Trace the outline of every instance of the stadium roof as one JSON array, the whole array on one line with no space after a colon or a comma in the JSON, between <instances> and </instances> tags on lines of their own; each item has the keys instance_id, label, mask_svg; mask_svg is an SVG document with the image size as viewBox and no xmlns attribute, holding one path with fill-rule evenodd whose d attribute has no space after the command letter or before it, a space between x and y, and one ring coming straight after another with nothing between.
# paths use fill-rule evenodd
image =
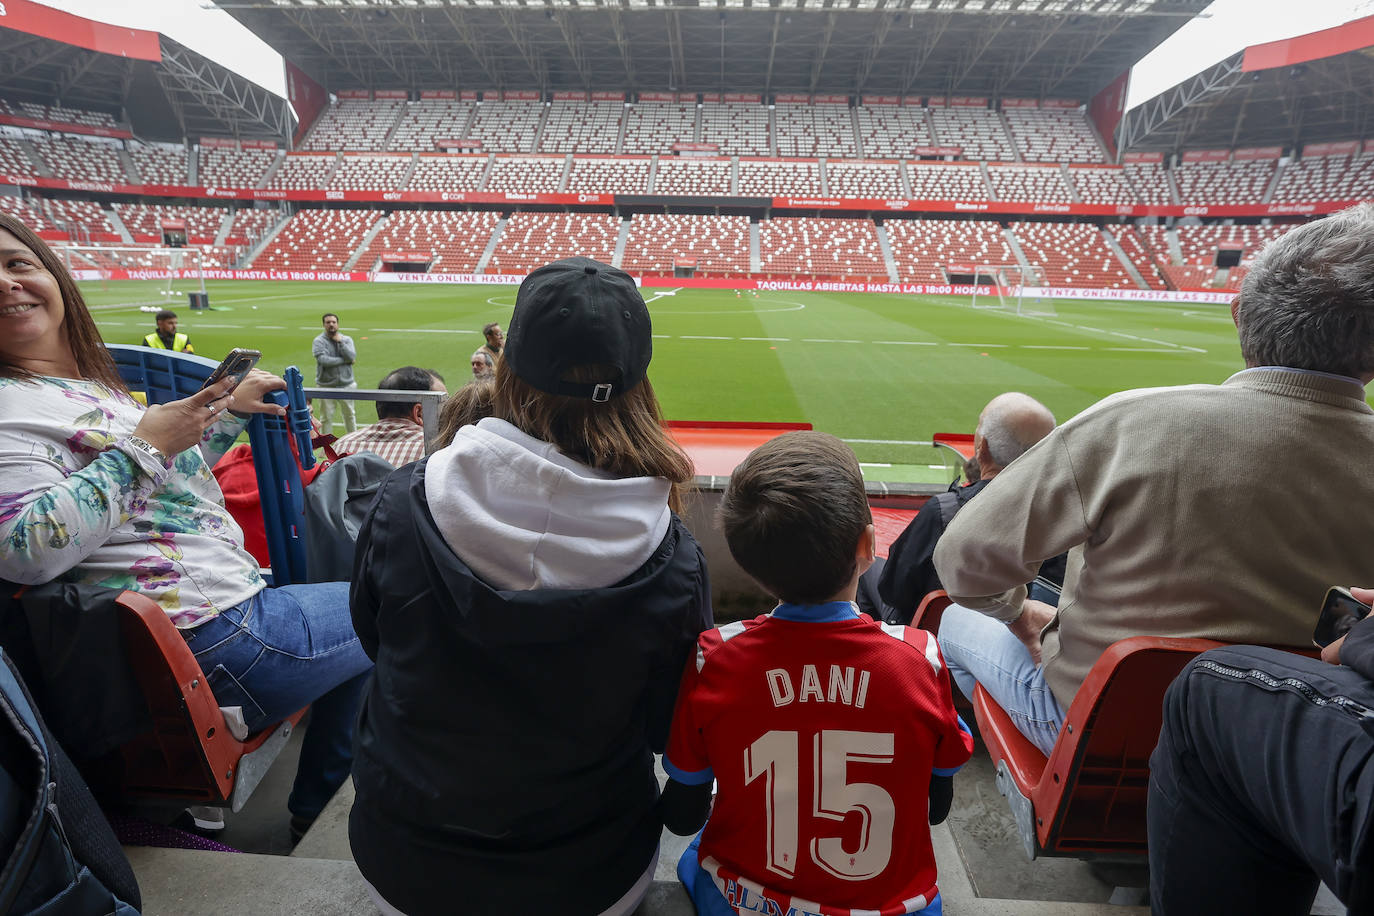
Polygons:
<instances>
[{"instance_id":1,"label":"stadium roof","mask_svg":"<svg viewBox=\"0 0 1374 916\"><path fill-rule=\"evenodd\" d=\"M1374 15L1330 29L1246 48L1125 114L1117 140L1123 149L1172 152L1185 150L1280 146L1292 149L1309 143L1345 140L1374 136Z\"/></svg>"},{"instance_id":2,"label":"stadium roof","mask_svg":"<svg viewBox=\"0 0 1374 916\"><path fill-rule=\"evenodd\" d=\"M225 0L217 4L333 92L345 89L504 89L940 95L1045 97L1087 100L1206 6L1208 0L245 0Z\"/></svg>"}]
</instances>

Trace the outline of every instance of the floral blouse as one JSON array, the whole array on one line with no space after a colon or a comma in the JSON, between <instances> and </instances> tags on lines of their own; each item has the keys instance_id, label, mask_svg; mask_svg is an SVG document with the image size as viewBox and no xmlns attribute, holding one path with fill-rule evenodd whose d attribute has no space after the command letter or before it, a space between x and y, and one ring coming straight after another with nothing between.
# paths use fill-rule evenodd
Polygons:
<instances>
[{"instance_id":1,"label":"floral blouse","mask_svg":"<svg viewBox=\"0 0 1374 916\"><path fill-rule=\"evenodd\" d=\"M190 628L249 598L265 587L255 560L243 549L243 533L224 507L222 493L209 468L242 432L244 421L228 415L205 433L201 445L174 456L167 466L126 442L146 409L131 398L94 381L51 378L21 380L0 378L0 579L31 585L54 580L138 591L159 602L177 627Z\"/></svg>"}]
</instances>

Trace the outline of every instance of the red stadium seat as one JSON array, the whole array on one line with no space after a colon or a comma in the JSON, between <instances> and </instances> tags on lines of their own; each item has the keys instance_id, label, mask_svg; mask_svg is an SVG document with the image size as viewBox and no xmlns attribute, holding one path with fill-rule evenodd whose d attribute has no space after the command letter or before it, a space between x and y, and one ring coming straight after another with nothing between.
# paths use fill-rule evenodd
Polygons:
<instances>
[{"instance_id":1,"label":"red stadium seat","mask_svg":"<svg viewBox=\"0 0 1374 916\"><path fill-rule=\"evenodd\" d=\"M914 612L910 626L928 631L933 634L937 634L944 610L954 602L945 590L940 589L929 592L924 596Z\"/></svg>"},{"instance_id":2,"label":"red stadium seat","mask_svg":"<svg viewBox=\"0 0 1374 916\"><path fill-rule=\"evenodd\" d=\"M1109 647L1096 662L1074 698L1057 741L1048 760L1020 731L979 684L972 701L980 732L996 768L997 789L1008 798L1027 857L1125 857L1146 855L1146 802L1150 757L1161 726L1163 693L1179 672L1196 654L1225 644L1207 639L1178 639L1140 636L1121 640Z\"/></svg>"}]
</instances>

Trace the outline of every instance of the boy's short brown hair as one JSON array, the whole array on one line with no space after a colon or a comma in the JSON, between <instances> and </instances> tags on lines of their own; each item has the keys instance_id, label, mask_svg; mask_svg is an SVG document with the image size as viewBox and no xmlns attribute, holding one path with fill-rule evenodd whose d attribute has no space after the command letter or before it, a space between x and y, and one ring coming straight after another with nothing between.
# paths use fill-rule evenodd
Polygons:
<instances>
[{"instance_id":1,"label":"boy's short brown hair","mask_svg":"<svg viewBox=\"0 0 1374 916\"><path fill-rule=\"evenodd\" d=\"M735 561L778 600L799 604L814 604L829 600L849 582L855 570L857 544L872 520L861 472L852 450L832 435L813 431L786 433L756 448L733 473L716 516Z\"/></svg>"}]
</instances>

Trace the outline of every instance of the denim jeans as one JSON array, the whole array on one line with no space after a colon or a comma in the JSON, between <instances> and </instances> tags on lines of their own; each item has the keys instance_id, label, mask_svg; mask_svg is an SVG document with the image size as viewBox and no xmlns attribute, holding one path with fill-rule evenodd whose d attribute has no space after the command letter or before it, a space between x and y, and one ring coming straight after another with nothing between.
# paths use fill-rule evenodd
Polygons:
<instances>
[{"instance_id":1,"label":"denim jeans","mask_svg":"<svg viewBox=\"0 0 1374 916\"><path fill-rule=\"evenodd\" d=\"M1066 715L1045 682L1042 669L1032 661L1029 651L1004 623L959 605L950 605L943 613L937 639L951 675L963 694L971 700L975 684L981 684L991 697L1008 715L1019 731L1048 757Z\"/></svg>"},{"instance_id":2,"label":"denim jeans","mask_svg":"<svg viewBox=\"0 0 1374 916\"><path fill-rule=\"evenodd\" d=\"M298 817L314 819L348 776L352 760L352 738L366 680L372 669L351 624L348 582L335 582L270 588L183 634L220 706L241 706L250 733L259 731L309 704L312 708L288 808Z\"/></svg>"}]
</instances>

